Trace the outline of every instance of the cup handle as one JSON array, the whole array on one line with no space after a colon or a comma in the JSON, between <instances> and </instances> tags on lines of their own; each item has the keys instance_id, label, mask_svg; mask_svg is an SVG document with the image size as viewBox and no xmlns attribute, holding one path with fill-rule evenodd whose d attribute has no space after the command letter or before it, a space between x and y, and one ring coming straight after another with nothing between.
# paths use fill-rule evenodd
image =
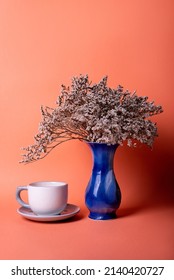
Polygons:
<instances>
[{"instance_id":1,"label":"cup handle","mask_svg":"<svg viewBox=\"0 0 174 280\"><path fill-rule=\"evenodd\" d=\"M29 204L28 204L21 199L21 192L24 190L28 190L28 187L26 186L19 186L18 188L17 186L16 195L16 199L19 203L20 204L24 207L26 208L30 208Z\"/></svg>"}]
</instances>

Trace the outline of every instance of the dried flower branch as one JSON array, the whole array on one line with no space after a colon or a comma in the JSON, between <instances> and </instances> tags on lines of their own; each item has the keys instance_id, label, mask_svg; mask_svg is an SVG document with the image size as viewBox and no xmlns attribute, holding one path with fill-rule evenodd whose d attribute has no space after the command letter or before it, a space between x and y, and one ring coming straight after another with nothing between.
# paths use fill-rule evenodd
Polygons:
<instances>
[{"instance_id":1,"label":"dried flower branch","mask_svg":"<svg viewBox=\"0 0 174 280\"><path fill-rule=\"evenodd\" d=\"M62 86L61 93L56 103L56 108L41 107L42 119L39 127L39 131L35 137L35 144L22 149L27 152L23 156L22 163L29 163L43 158L51 152L56 147L63 142L76 139L92 142L112 144L119 143L121 146L126 139L128 146L134 146L136 140L148 145L152 146L157 133L157 125L148 119L154 115L158 114L162 112L162 107L154 105L154 102L148 102L148 97L138 97L135 92L124 91L122 86L119 85L116 89L107 88L107 77L105 77L97 84L93 84L89 82L88 75L77 77L73 77L71 87Z\"/></svg>"}]
</instances>

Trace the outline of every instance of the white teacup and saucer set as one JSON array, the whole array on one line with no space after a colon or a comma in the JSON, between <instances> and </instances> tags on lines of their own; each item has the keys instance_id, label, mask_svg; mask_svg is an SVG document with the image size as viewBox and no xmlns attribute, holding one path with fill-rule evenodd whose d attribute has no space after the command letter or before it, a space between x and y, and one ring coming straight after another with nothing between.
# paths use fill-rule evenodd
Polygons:
<instances>
[{"instance_id":1,"label":"white teacup and saucer set","mask_svg":"<svg viewBox=\"0 0 174 280\"><path fill-rule=\"evenodd\" d=\"M21 206L17 211L20 215L27 219L35 221L46 222L61 221L72 217L77 214L81 210L77 205L67 203L68 197L68 184L65 182L39 181L41 182L35 182L30 184L26 186L21 186L17 187L16 194L16 198ZM28 191L28 203L25 202L21 197L21 191Z\"/></svg>"}]
</instances>

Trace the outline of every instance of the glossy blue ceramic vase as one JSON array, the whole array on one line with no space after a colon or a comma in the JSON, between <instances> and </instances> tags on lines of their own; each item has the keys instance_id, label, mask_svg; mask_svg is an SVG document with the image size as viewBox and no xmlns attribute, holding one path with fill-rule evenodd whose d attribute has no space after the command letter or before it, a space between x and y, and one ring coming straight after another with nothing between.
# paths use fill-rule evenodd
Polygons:
<instances>
[{"instance_id":1,"label":"glossy blue ceramic vase","mask_svg":"<svg viewBox=\"0 0 174 280\"><path fill-rule=\"evenodd\" d=\"M93 167L91 177L88 184L85 195L85 201L86 205L90 212L89 218L96 220L105 220L112 219L116 218L116 210L119 206L121 201L121 192L114 173L113 164L114 156L115 152L119 145L118 144L114 145L110 145L99 143L93 143L87 142L92 152L93 158Z\"/></svg>"}]
</instances>

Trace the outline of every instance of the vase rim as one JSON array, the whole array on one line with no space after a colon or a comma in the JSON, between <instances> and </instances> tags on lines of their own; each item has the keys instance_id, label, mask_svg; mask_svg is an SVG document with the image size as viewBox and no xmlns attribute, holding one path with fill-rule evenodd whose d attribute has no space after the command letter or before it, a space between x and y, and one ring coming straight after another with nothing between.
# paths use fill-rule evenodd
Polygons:
<instances>
[{"instance_id":1,"label":"vase rim","mask_svg":"<svg viewBox=\"0 0 174 280\"><path fill-rule=\"evenodd\" d=\"M113 144L107 143L101 142L103 143L97 142L93 142L84 140L83 142L85 142L87 144L96 144L101 145L114 146L119 146L119 144L117 143Z\"/></svg>"}]
</instances>

